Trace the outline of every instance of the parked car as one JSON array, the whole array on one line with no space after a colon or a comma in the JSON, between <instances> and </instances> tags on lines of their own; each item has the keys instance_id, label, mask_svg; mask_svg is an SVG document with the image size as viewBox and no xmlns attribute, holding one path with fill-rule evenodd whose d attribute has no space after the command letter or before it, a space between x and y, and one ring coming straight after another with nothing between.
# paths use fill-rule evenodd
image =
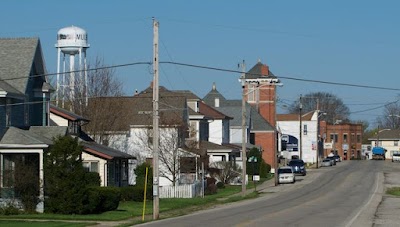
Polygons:
<instances>
[{"instance_id":1,"label":"parked car","mask_svg":"<svg viewBox=\"0 0 400 227\"><path fill-rule=\"evenodd\" d=\"M399 162L400 160L400 152L398 151L393 151L392 158L392 162Z\"/></svg>"},{"instance_id":2,"label":"parked car","mask_svg":"<svg viewBox=\"0 0 400 227\"><path fill-rule=\"evenodd\" d=\"M306 175L306 170L304 161L300 159L294 159L294 160L292 159L288 164L289 167L290 165L293 169L295 174L300 174L304 176Z\"/></svg>"},{"instance_id":3,"label":"parked car","mask_svg":"<svg viewBox=\"0 0 400 227\"><path fill-rule=\"evenodd\" d=\"M278 168L278 182L279 184L286 183L295 183L295 175L293 169L289 166L284 166L286 167L282 167Z\"/></svg>"},{"instance_id":4,"label":"parked car","mask_svg":"<svg viewBox=\"0 0 400 227\"><path fill-rule=\"evenodd\" d=\"M321 167L328 167L333 165L333 161L330 159L327 158L323 159L321 163Z\"/></svg>"},{"instance_id":5,"label":"parked car","mask_svg":"<svg viewBox=\"0 0 400 227\"><path fill-rule=\"evenodd\" d=\"M334 157L336 162L341 162L341 157L339 155L335 155L332 157Z\"/></svg>"},{"instance_id":6,"label":"parked car","mask_svg":"<svg viewBox=\"0 0 400 227\"><path fill-rule=\"evenodd\" d=\"M327 156L329 157L325 157L330 160L331 160L332 164L332 165L336 165L336 159L332 156Z\"/></svg>"}]
</instances>

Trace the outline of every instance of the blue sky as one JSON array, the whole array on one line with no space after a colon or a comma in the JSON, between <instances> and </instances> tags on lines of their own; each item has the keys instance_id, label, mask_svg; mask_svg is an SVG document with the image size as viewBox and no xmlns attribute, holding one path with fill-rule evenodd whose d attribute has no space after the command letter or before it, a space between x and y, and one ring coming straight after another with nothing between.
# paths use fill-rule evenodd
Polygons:
<instances>
[{"instance_id":1,"label":"blue sky","mask_svg":"<svg viewBox=\"0 0 400 227\"><path fill-rule=\"evenodd\" d=\"M90 47L87 52L89 61L98 56L104 58L105 64L112 65L130 63L141 61L151 61L153 36L152 16L160 22L160 61L172 61L235 70L239 62L245 61L248 69L255 65L259 59L268 66L276 76L393 88L399 88L400 76L399 60L400 22L400 1L339 0L289 1L155 1L19 1L3 0L0 9L0 37L40 37L48 73L56 72L57 65L56 36L59 29L73 25L84 28L88 33ZM375 118L382 114L382 108L370 111L362 111L381 106L397 99L398 91L382 90L339 86L282 79L283 87L279 87L280 106L298 99L301 94L322 91L333 93L345 102L353 113L350 119L357 120L368 120L373 126ZM240 99L241 91L238 74L162 64L160 68L160 84L170 89L191 90L201 98L210 90L214 81L218 89L227 99ZM152 78L151 67L142 65L116 69L116 75L124 84L125 94L133 94L136 88L140 91L148 87Z\"/></svg>"}]
</instances>

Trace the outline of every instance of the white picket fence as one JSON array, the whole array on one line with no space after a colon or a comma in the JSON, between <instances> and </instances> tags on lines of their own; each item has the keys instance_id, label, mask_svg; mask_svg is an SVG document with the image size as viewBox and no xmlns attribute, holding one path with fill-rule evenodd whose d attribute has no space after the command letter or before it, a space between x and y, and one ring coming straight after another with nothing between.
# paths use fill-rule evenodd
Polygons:
<instances>
[{"instance_id":1,"label":"white picket fence","mask_svg":"<svg viewBox=\"0 0 400 227\"><path fill-rule=\"evenodd\" d=\"M159 192L160 198L193 198L199 196L201 196L203 192L201 182L198 183L190 184L179 185L175 186L163 186L159 188Z\"/></svg>"}]
</instances>

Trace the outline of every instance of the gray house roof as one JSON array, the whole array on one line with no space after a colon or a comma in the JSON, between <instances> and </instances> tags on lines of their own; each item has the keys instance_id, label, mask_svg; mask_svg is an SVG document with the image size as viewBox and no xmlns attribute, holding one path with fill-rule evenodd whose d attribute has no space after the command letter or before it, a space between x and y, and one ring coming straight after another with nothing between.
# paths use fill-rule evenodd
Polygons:
<instances>
[{"instance_id":1,"label":"gray house roof","mask_svg":"<svg viewBox=\"0 0 400 227\"><path fill-rule=\"evenodd\" d=\"M105 159L111 159L120 158L133 159L137 159L133 156L128 154L112 148L97 143L92 141L83 141L81 142L83 146L85 151L93 155L98 156Z\"/></svg>"},{"instance_id":2,"label":"gray house roof","mask_svg":"<svg viewBox=\"0 0 400 227\"><path fill-rule=\"evenodd\" d=\"M0 141L0 145L6 145L4 144L11 145L9 144L22 145L49 145L53 143L52 140L29 130L25 130L14 127L7 128L3 136Z\"/></svg>"},{"instance_id":3,"label":"gray house roof","mask_svg":"<svg viewBox=\"0 0 400 227\"><path fill-rule=\"evenodd\" d=\"M241 126L242 122L242 100L228 100L221 94L217 90L214 83L212 90L204 97L203 101L217 110L228 116L234 117L230 122L230 127L237 127ZM252 125L250 127L251 131L273 131L274 127L257 112L253 107L246 103L246 125L249 125L249 118L251 118ZM214 107L215 98L219 98L220 102L220 107Z\"/></svg>"},{"instance_id":4,"label":"gray house roof","mask_svg":"<svg viewBox=\"0 0 400 227\"><path fill-rule=\"evenodd\" d=\"M379 140L400 140L400 130L396 129L390 129L388 130L382 130L379 134ZM378 138L378 134L376 134L372 137L368 138L368 140L377 140Z\"/></svg>"},{"instance_id":5,"label":"gray house roof","mask_svg":"<svg viewBox=\"0 0 400 227\"><path fill-rule=\"evenodd\" d=\"M259 61L256 65L245 74L245 78L248 79L269 78L272 79L277 79L277 77L270 71L268 67L260 62Z\"/></svg>"},{"instance_id":6,"label":"gray house roof","mask_svg":"<svg viewBox=\"0 0 400 227\"><path fill-rule=\"evenodd\" d=\"M216 89L216 87L215 83L213 83L212 90L206 94L206 95L203 99L203 100L206 104L212 106L210 107L215 107L215 100L218 99L219 99L220 106L225 106L225 102L227 101L223 95Z\"/></svg>"},{"instance_id":7,"label":"gray house roof","mask_svg":"<svg viewBox=\"0 0 400 227\"><path fill-rule=\"evenodd\" d=\"M53 144L53 138L59 136L63 136L67 135L68 130L67 126L56 126L58 127L50 126L31 126L29 129L30 132L34 133L43 137L49 140L51 142L48 144Z\"/></svg>"},{"instance_id":8,"label":"gray house roof","mask_svg":"<svg viewBox=\"0 0 400 227\"><path fill-rule=\"evenodd\" d=\"M0 83L0 89L10 93L25 94L27 89L29 76L34 73L30 71L34 68L37 70L44 69L44 65L42 55L42 51L40 47L40 42L38 38L12 38L4 39L0 39L0 60L0 78L4 80L4 82ZM36 74L44 74L44 71L35 72ZM34 63L38 65L33 66Z\"/></svg>"},{"instance_id":9,"label":"gray house roof","mask_svg":"<svg viewBox=\"0 0 400 227\"><path fill-rule=\"evenodd\" d=\"M73 121L79 121L88 122L89 120L82 116L76 114L72 112L56 106L51 104L50 107L50 112L66 119Z\"/></svg>"},{"instance_id":10,"label":"gray house roof","mask_svg":"<svg viewBox=\"0 0 400 227\"><path fill-rule=\"evenodd\" d=\"M246 105L246 125L249 125L249 117L251 120L251 124L250 129L252 132L259 131L274 131L274 130L273 126L266 121L254 108L247 104ZM237 127L235 128L241 127L242 123L242 112L241 114L242 109L241 105L239 106L231 106L215 108L218 110L227 115L232 116L233 116L233 120L230 121L230 126L233 127Z\"/></svg>"}]
</instances>

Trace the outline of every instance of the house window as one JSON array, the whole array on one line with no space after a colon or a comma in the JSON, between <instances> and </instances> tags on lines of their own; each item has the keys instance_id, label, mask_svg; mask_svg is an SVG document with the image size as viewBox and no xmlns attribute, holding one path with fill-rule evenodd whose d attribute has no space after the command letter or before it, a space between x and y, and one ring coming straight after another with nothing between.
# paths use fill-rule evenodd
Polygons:
<instances>
[{"instance_id":1,"label":"house window","mask_svg":"<svg viewBox=\"0 0 400 227\"><path fill-rule=\"evenodd\" d=\"M253 84L249 84L247 88L248 88L248 94L247 96L248 102L255 102L256 100L257 95L258 91L257 86Z\"/></svg>"},{"instance_id":2,"label":"house window","mask_svg":"<svg viewBox=\"0 0 400 227\"><path fill-rule=\"evenodd\" d=\"M307 127L306 123L303 127L303 135L307 135L307 130L308 132Z\"/></svg>"},{"instance_id":3,"label":"house window","mask_svg":"<svg viewBox=\"0 0 400 227\"><path fill-rule=\"evenodd\" d=\"M351 135L351 141L354 142L355 140L355 134L353 132Z\"/></svg>"},{"instance_id":4,"label":"house window","mask_svg":"<svg viewBox=\"0 0 400 227\"><path fill-rule=\"evenodd\" d=\"M361 143L361 135L359 134L357 134L357 143Z\"/></svg>"},{"instance_id":5,"label":"house window","mask_svg":"<svg viewBox=\"0 0 400 227\"><path fill-rule=\"evenodd\" d=\"M348 135L347 134L343 134L343 143L347 143Z\"/></svg>"},{"instance_id":6,"label":"house window","mask_svg":"<svg viewBox=\"0 0 400 227\"><path fill-rule=\"evenodd\" d=\"M338 134L334 133L336 134L331 133L330 136L330 141L333 142L337 143L338 141Z\"/></svg>"},{"instance_id":7,"label":"house window","mask_svg":"<svg viewBox=\"0 0 400 227\"><path fill-rule=\"evenodd\" d=\"M394 141L393 147L394 146L398 146L398 141Z\"/></svg>"},{"instance_id":8,"label":"house window","mask_svg":"<svg viewBox=\"0 0 400 227\"><path fill-rule=\"evenodd\" d=\"M3 155L3 167L2 176L3 174L2 183L2 187L8 188L9 187L13 187L14 183L14 179L15 163L11 155Z\"/></svg>"},{"instance_id":9,"label":"house window","mask_svg":"<svg viewBox=\"0 0 400 227\"><path fill-rule=\"evenodd\" d=\"M152 129L148 129L147 131L147 135L148 141L147 141L149 146L152 146L153 144L153 130Z\"/></svg>"},{"instance_id":10,"label":"house window","mask_svg":"<svg viewBox=\"0 0 400 227\"><path fill-rule=\"evenodd\" d=\"M73 121L71 121L67 124L69 124L68 129L69 133L73 134L74 135L78 134L78 123Z\"/></svg>"},{"instance_id":11,"label":"house window","mask_svg":"<svg viewBox=\"0 0 400 227\"><path fill-rule=\"evenodd\" d=\"M7 99L5 107L6 111L6 125L7 127L11 125L11 106L7 105L9 102L9 100Z\"/></svg>"},{"instance_id":12,"label":"house window","mask_svg":"<svg viewBox=\"0 0 400 227\"><path fill-rule=\"evenodd\" d=\"M251 144L255 144L255 133L250 133L250 138L249 143Z\"/></svg>"},{"instance_id":13,"label":"house window","mask_svg":"<svg viewBox=\"0 0 400 227\"><path fill-rule=\"evenodd\" d=\"M99 165L98 161L83 161L83 166L87 172L95 172L99 173Z\"/></svg>"}]
</instances>

